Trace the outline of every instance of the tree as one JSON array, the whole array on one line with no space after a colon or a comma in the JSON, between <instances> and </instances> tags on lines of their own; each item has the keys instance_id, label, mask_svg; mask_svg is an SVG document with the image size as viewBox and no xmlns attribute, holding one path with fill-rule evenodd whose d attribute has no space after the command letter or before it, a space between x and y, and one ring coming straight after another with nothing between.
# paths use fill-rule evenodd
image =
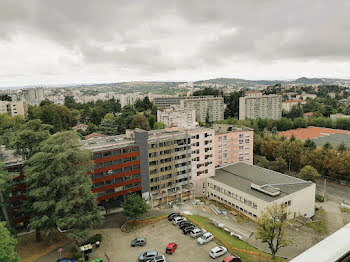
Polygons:
<instances>
[{"instance_id":1,"label":"tree","mask_svg":"<svg viewBox=\"0 0 350 262\"><path fill-rule=\"evenodd\" d=\"M154 130L160 129L164 129L166 126L167 125L163 122L155 122L154 126L153 127Z\"/></svg>"},{"instance_id":2,"label":"tree","mask_svg":"<svg viewBox=\"0 0 350 262\"><path fill-rule=\"evenodd\" d=\"M139 128L146 130L150 130L149 124L147 119L144 115L138 114L136 116L135 114L130 124L130 128L132 129Z\"/></svg>"},{"instance_id":3,"label":"tree","mask_svg":"<svg viewBox=\"0 0 350 262\"><path fill-rule=\"evenodd\" d=\"M105 115L105 116L101 122L98 129L99 132L105 135L115 135L119 134L118 130L117 119L113 114L109 113Z\"/></svg>"},{"instance_id":4,"label":"tree","mask_svg":"<svg viewBox=\"0 0 350 262\"><path fill-rule=\"evenodd\" d=\"M278 172L282 172L283 173L286 169L287 171L287 164L286 160L281 157L276 157L278 158L274 161L271 161L270 164L270 166L266 168L269 168L273 170Z\"/></svg>"},{"instance_id":5,"label":"tree","mask_svg":"<svg viewBox=\"0 0 350 262\"><path fill-rule=\"evenodd\" d=\"M323 149L326 150L328 150L333 148L331 144L328 142L327 142L323 145Z\"/></svg>"},{"instance_id":6,"label":"tree","mask_svg":"<svg viewBox=\"0 0 350 262\"><path fill-rule=\"evenodd\" d=\"M314 141L310 139L307 139L304 143L304 147L310 150L312 150L316 149L316 145Z\"/></svg>"},{"instance_id":7,"label":"tree","mask_svg":"<svg viewBox=\"0 0 350 262\"><path fill-rule=\"evenodd\" d=\"M30 209L31 213L31 217L28 228L43 232L49 236L49 240L51 243L53 234L57 228L65 229L84 230L97 223L101 222L102 218L98 211L95 196L91 191L91 180L89 174L93 168L93 164L90 151L80 149L79 136L73 131L66 131L51 137L41 143L39 152L34 155L26 162L24 170L26 174L25 181L28 186L27 193L28 198L27 205Z\"/></svg>"},{"instance_id":8,"label":"tree","mask_svg":"<svg viewBox=\"0 0 350 262\"><path fill-rule=\"evenodd\" d=\"M342 142L342 143L338 145L337 150L342 153L343 152L347 150L347 148L344 142Z\"/></svg>"},{"instance_id":9,"label":"tree","mask_svg":"<svg viewBox=\"0 0 350 262\"><path fill-rule=\"evenodd\" d=\"M256 239L258 239L263 243L267 243L270 250L274 259L277 252L281 247L285 247L292 243L287 237L285 231L287 220L287 210L285 206L276 203L270 207L268 207L263 211L261 213L257 220L257 226Z\"/></svg>"},{"instance_id":10,"label":"tree","mask_svg":"<svg viewBox=\"0 0 350 262\"><path fill-rule=\"evenodd\" d=\"M32 156L39 151L40 143L50 136L49 130L53 127L49 125L42 124L41 120L37 119L35 120L30 120L19 129L15 134L11 142L11 146L15 149L15 153L23 157L23 159L28 159Z\"/></svg>"},{"instance_id":11,"label":"tree","mask_svg":"<svg viewBox=\"0 0 350 262\"><path fill-rule=\"evenodd\" d=\"M278 148L277 154L288 162L288 170L291 170L292 166L296 169L299 166L300 158L303 152L303 146L302 142L298 140L292 141L291 142L287 140L283 141L282 145Z\"/></svg>"},{"instance_id":12,"label":"tree","mask_svg":"<svg viewBox=\"0 0 350 262\"><path fill-rule=\"evenodd\" d=\"M321 176L315 168L309 165L305 165L300 171L300 174L298 175L304 179L309 180L313 180Z\"/></svg>"},{"instance_id":13,"label":"tree","mask_svg":"<svg viewBox=\"0 0 350 262\"><path fill-rule=\"evenodd\" d=\"M0 222L0 240L1 238L0 245L0 261L13 262L19 262L20 260L15 250L16 248L17 240L11 236L9 230L5 227L6 223L4 222Z\"/></svg>"},{"instance_id":14,"label":"tree","mask_svg":"<svg viewBox=\"0 0 350 262\"><path fill-rule=\"evenodd\" d=\"M125 216L134 220L138 218L143 214L147 212L150 208L147 204L145 200L138 195L137 194L133 194L128 196L122 204L123 209L123 213Z\"/></svg>"}]
</instances>

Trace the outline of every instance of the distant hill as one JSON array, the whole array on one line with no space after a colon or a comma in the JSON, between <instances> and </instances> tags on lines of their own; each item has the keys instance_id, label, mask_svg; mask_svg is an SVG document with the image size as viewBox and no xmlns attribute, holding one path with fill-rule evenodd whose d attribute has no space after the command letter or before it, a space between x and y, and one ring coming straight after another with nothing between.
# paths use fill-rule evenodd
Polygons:
<instances>
[{"instance_id":1,"label":"distant hill","mask_svg":"<svg viewBox=\"0 0 350 262\"><path fill-rule=\"evenodd\" d=\"M235 78L219 78L199 81L193 82L197 85L208 83L217 84L230 85L243 87L256 86L263 86L274 85L280 83L286 85L303 85L326 84L330 85L333 84L346 85L350 85L350 79L343 79L321 78L310 78L302 77L295 80L286 81L284 80L247 80Z\"/></svg>"}]
</instances>

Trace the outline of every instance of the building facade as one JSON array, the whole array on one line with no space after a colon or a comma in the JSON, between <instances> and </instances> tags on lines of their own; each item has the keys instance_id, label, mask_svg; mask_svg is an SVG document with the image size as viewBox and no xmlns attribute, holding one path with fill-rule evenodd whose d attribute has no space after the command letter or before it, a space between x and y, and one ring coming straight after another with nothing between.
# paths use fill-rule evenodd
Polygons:
<instances>
[{"instance_id":1,"label":"building facade","mask_svg":"<svg viewBox=\"0 0 350 262\"><path fill-rule=\"evenodd\" d=\"M194 196L199 197L205 196L206 189L207 183L207 178L213 176L215 173L214 150L214 130L210 128L195 128L197 129L187 130L191 140L191 159L192 167L191 165L192 178L192 182L194 186Z\"/></svg>"},{"instance_id":2,"label":"building facade","mask_svg":"<svg viewBox=\"0 0 350 262\"><path fill-rule=\"evenodd\" d=\"M0 113L3 114L7 114L11 116L15 116L19 115L25 117L26 117L28 112L27 105L25 102L21 101L12 101L14 102L6 101L0 101Z\"/></svg>"},{"instance_id":3,"label":"building facade","mask_svg":"<svg viewBox=\"0 0 350 262\"><path fill-rule=\"evenodd\" d=\"M167 127L176 126L182 128L193 128L197 126L195 109L189 109L170 107L171 108L166 108L162 110L158 110L157 113L157 121L165 123Z\"/></svg>"},{"instance_id":4,"label":"building facade","mask_svg":"<svg viewBox=\"0 0 350 262\"><path fill-rule=\"evenodd\" d=\"M313 216L315 211L315 193L316 187L314 183L289 176L274 171L241 162L216 170L216 176L208 178L208 187L207 196L211 199L218 201L232 207L248 217L255 220L259 217L262 211L276 203L287 207L287 218L290 219L300 216L309 218Z\"/></svg>"},{"instance_id":5,"label":"building facade","mask_svg":"<svg viewBox=\"0 0 350 262\"><path fill-rule=\"evenodd\" d=\"M23 89L22 92L22 99L26 101L28 104L33 105L38 105L45 99L44 96L44 92L42 88L30 88L26 89Z\"/></svg>"},{"instance_id":6,"label":"building facade","mask_svg":"<svg viewBox=\"0 0 350 262\"><path fill-rule=\"evenodd\" d=\"M90 139L82 141L82 148L91 150L93 153L94 169L91 178L93 185L92 190L96 195L97 201L102 205L108 208L115 206L119 206L127 194L134 193L142 194L140 159L140 155L139 146L135 144L133 140L129 139L126 136L122 135L121 136L99 137L94 137Z\"/></svg>"},{"instance_id":7,"label":"building facade","mask_svg":"<svg viewBox=\"0 0 350 262\"><path fill-rule=\"evenodd\" d=\"M183 200L190 199L193 195L193 186L191 178L191 143L189 134L185 131L174 129L170 129L150 131L138 130L134 131L135 142L139 145L140 149L142 176L144 179L144 192L148 190L149 194L144 194L143 197L150 200L152 207L168 204L167 205L177 202L182 202Z\"/></svg>"},{"instance_id":8,"label":"building facade","mask_svg":"<svg viewBox=\"0 0 350 262\"><path fill-rule=\"evenodd\" d=\"M289 100L282 102L282 109L284 112L288 112L293 108L291 107L296 106L300 104L302 105L307 103L306 102L305 100L295 99L297 100Z\"/></svg>"},{"instance_id":9,"label":"building facade","mask_svg":"<svg viewBox=\"0 0 350 262\"><path fill-rule=\"evenodd\" d=\"M249 91L251 92L246 92L244 97L239 98L239 120L249 119L253 119L262 118L278 120L282 117L282 96L278 95L262 95L262 93L257 91Z\"/></svg>"},{"instance_id":10,"label":"building facade","mask_svg":"<svg viewBox=\"0 0 350 262\"><path fill-rule=\"evenodd\" d=\"M215 167L218 168L238 162L245 162L253 165L253 143L254 133L252 129L245 127L239 127L231 125L223 124L214 125L215 134L214 141L214 145Z\"/></svg>"},{"instance_id":11,"label":"building facade","mask_svg":"<svg viewBox=\"0 0 350 262\"><path fill-rule=\"evenodd\" d=\"M157 107L162 108L167 108L173 106L188 109L196 109L196 120L203 123L208 121L211 122L224 119L224 115L225 107L224 98L219 96L190 96L186 97L169 97L155 98L154 101Z\"/></svg>"}]
</instances>

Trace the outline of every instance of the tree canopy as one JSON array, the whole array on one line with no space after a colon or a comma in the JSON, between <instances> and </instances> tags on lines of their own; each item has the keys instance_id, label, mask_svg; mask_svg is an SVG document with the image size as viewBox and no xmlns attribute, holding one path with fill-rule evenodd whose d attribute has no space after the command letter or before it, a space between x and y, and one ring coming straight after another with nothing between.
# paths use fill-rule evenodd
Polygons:
<instances>
[{"instance_id":1,"label":"tree canopy","mask_svg":"<svg viewBox=\"0 0 350 262\"><path fill-rule=\"evenodd\" d=\"M133 195L129 195L122 204L123 210L123 214L127 217L132 219L136 219L140 217L143 214L147 212L150 208L147 204L145 200L143 198L136 194L131 194Z\"/></svg>"},{"instance_id":2,"label":"tree canopy","mask_svg":"<svg viewBox=\"0 0 350 262\"><path fill-rule=\"evenodd\" d=\"M27 196L31 214L29 228L38 230L48 235L50 240L53 232L58 228L65 229L84 230L101 221L102 218L97 209L96 199L94 195L91 191L91 180L89 174L92 170L91 151L79 149L79 136L74 131L66 131L51 137L41 143L39 152L26 161L25 168L26 177L25 181L28 186Z\"/></svg>"},{"instance_id":3,"label":"tree canopy","mask_svg":"<svg viewBox=\"0 0 350 262\"><path fill-rule=\"evenodd\" d=\"M285 206L276 203L270 207L268 207L263 211L261 213L256 222L257 226L256 239L260 240L263 243L267 243L270 250L274 259L276 254L281 247L285 247L292 243L287 237L285 231L287 219L287 210Z\"/></svg>"},{"instance_id":4,"label":"tree canopy","mask_svg":"<svg viewBox=\"0 0 350 262\"><path fill-rule=\"evenodd\" d=\"M16 252L16 246L17 242L15 238L11 236L9 230L5 227L6 223L4 222L0 222L0 261L13 262L18 262L21 260L20 259Z\"/></svg>"}]
</instances>

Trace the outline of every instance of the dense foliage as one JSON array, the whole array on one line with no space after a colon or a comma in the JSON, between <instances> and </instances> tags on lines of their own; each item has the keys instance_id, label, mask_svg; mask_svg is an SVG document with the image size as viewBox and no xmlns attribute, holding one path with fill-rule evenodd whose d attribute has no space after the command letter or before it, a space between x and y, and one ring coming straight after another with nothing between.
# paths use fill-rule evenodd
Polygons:
<instances>
[{"instance_id":1,"label":"dense foliage","mask_svg":"<svg viewBox=\"0 0 350 262\"><path fill-rule=\"evenodd\" d=\"M150 208L142 197L136 194L133 194L128 196L122 204L123 210L123 214L128 218L135 219L139 218L142 214L146 213Z\"/></svg>"},{"instance_id":2,"label":"dense foliage","mask_svg":"<svg viewBox=\"0 0 350 262\"><path fill-rule=\"evenodd\" d=\"M5 227L6 223L4 222L0 222L0 261L13 262L18 262L20 261L19 257L16 252L16 246L17 242L15 238L11 236L9 230Z\"/></svg>"}]
</instances>

